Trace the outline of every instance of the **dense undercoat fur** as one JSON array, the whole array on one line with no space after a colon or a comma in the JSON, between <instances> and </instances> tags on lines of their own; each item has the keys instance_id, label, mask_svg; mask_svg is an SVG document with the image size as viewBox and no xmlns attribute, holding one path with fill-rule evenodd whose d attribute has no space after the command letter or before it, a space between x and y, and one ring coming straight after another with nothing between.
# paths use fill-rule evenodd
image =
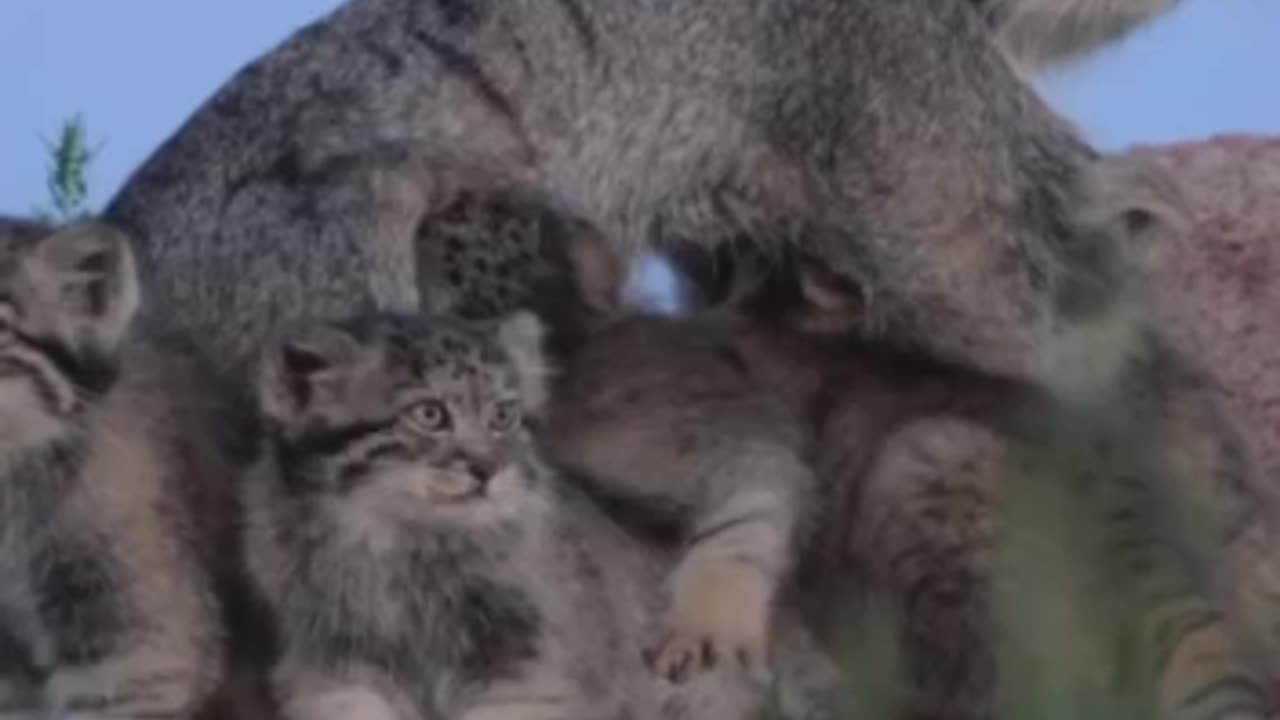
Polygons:
<instances>
[{"instance_id":1,"label":"dense undercoat fur","mask_svg":"<svg viewBox=\"0 0 1280 720\"><path fill-rule=\"evenodd\" d=\"M35 223L0 222L0 716L7 718L192 717L211 697L224 675L226 607L219 600L234 572L222 565L232 533L234 475L216 431L222 409L198 359L184 346L151 338L132 322L140 299L132 252L120 233L90 222L56 231Z\"/></svg>"},{"instance_id":2,"label":"dense undercoat fur","mask_svg":"<svg viewBox=\"0 0 1280 720\"><path fill-rule=\"evenodd\" d=\"M260 391L272 438L250 484L249 566L279 622L283 653L273 678L288 718L366 718L747 718L757 701L752 684L730 668L678 689L652 677L639 652L664 598L657 588L666 568L666 556L629 537L543 464L526 428L546 402L539 325L528 313L489 325L385 314L297 329L267 354ZM778 652L792 655L784 664L796 681L782 685L788 702L814 703L809 694L833 679L832 671L793 626Z\"/></svg>"},{"instance_id":3,"label":"dense undercoat fur","mask_svg":"<svg viewBox=\"0 0 1280 720\"><path fill-rule=\"evenodd\" d=\"M221 349L224 363L242 362L280 322L374 307L412 309L422 304L414 250L418 227L464 191L504 188L597 228L620 256L675 236L712 244L743 234L774 251L792 242L840 276L865 283L874 299L860 329L995 372L1052 377L1053 340L1089 316L1070 300L1075 287L1095 281L1087 259L1112 238L1081 222L1091 209L1081 184L1096 156L1020 77L971 3L929 0L763 0L712 7L699 0L606 2L355 0L241 71L140 169L105 212L138 238L147 283L161 304Z\"/></svg>"}]
</instances>

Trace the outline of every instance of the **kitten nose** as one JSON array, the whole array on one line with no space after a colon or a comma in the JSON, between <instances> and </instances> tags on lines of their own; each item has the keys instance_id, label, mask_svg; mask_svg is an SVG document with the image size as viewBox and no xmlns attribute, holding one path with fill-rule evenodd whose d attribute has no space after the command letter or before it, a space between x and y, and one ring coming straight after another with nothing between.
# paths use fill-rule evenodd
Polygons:
<instances>
[{"instance_id":1,"label":"kitten nose","mask_svg":"<svg viewBox=\"0 0 1280 720\"><path fill-rule=\"evenodd\" d=\"M471 476L483 489L495 473L497 469L496 463L490 458L469 456L464 459L463 463L467 471Z\"/></svg>"}]
</instances>

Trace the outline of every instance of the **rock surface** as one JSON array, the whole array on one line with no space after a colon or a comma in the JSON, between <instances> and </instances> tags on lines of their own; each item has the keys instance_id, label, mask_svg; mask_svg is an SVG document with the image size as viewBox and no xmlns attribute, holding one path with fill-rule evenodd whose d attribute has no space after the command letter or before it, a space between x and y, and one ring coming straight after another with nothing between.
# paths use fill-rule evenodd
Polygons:
<instances>
[{"instance_id":1,"label":"rock surface","mask_svg":"<svg viewBox=\"0 0 1280 720\"><path fill-rule=\"evenodd\" d=\"M1223 136L1169 146L1134 148L1131 152L1153 160L1172 174L1191 208L1193 231L1157 254L1153 282L1156 303L1175 344L1195 359L1216 383L1227 412L1238 425L1260 470L1260 481L1273 502L1280 502L1280 137Z\"/></svg>"}]
</instances>

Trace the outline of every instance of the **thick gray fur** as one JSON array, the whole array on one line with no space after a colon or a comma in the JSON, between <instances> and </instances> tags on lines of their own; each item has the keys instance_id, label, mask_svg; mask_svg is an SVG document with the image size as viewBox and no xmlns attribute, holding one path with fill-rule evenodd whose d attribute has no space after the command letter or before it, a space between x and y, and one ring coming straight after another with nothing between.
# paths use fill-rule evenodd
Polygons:
<instances>
[{"instance_id":1,"label":"thick gray fur","mask_svg":"<svg viewBox=\"0 0 1280 720\"><path fill-rule=\"evenodd\" d=\"M874 302L862 328L984 369L1041 378L1057 337L1076 320L1062 298L1090 269L1088 259L1116 238L1088 222L1091 201L1080 185L1096 156L1023 80L972 4L921 0L767 0L709 5L701 0L559 0L354 0L240 71L141 168L105 211L137 238L145 279L160 306L215 345L224 364L240 363L283 321L374 308L417 308L424 293L415 271L415 231L462 190L505 188L596 227L623 255L667 238L694 238L707 245L744 232L769 249L793 242L842 277L865 283Z\"/></svg>"}]
</instances>

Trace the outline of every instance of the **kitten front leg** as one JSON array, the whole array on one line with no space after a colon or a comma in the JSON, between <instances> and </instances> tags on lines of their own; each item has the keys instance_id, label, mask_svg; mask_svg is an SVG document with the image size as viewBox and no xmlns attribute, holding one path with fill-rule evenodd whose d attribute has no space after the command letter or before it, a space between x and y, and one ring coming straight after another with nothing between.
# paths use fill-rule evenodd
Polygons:
<instances>
[{"instance_id":1,"label":"kitten front leg","mask_svg":"<svg viewBox=\"0 0 1280 720\"><path fill-rule=\"evenodd\" d=\"M762 674L768 643L769 615L780 583L793 564L797 528L807 516L817 483L804 461L809 432L790 404L754 386L743 370L700 343L686 343L670 353L652 350L669 339L667 325L636 323L605 332L574 359L554 405L546 435L559 460L574 471L588 487L621 506L678 525L686 541L686 551L671 576L670 607L661 621L656 644L645 652L656 673L679 682L697 667L736 659L754 674Z\"/></svg>"},{"instance_id":2,"label":"kitten front leg","mask_svg":"<svg viewBox=\"0 0 1280 720\"><path fill-rule=\"evenodd\" d=\"M770 617L776 592L793 562L795 528L802 512L803 498L812 486L812 473L789 451L766 443L744 450L712 469L707 481L710 498L689 534L684 555L671 576L670 606L656 646L647 653L655 672L675 682L682 682L699 666L710 668L724 661L736 661L756 679L765 679Z\"/></svg>"}]
</instances>

